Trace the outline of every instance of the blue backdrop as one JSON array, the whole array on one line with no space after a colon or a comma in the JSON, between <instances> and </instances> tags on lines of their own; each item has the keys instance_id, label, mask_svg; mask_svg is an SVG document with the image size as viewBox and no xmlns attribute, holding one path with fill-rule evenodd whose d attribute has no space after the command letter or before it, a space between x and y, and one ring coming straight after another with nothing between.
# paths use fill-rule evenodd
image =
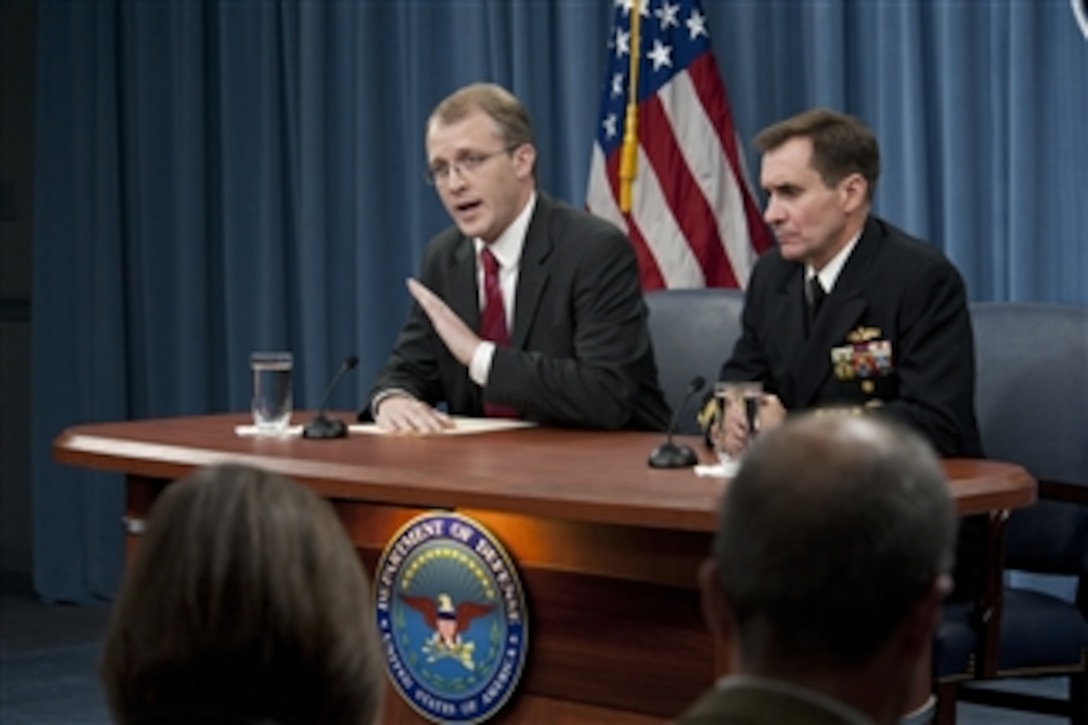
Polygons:
<instances>
[{"instance_id":1,"label":"blue backdrop","mask_svg":"<svg viewBox=\"0 0 1088 725\"><path fill-rule=\"evenodd\" d=\"M612 6L610 0L398 0L238 2L41 0L38 56L33 346L33 474L36 588L49 600L109 598L117 587L122 557L122 489L116 476L79 471L51 463L51 442L64 427L81 422L247 409L249 350L286 347L296 353L296 404L314 407L344 355L357 351L361 368L333 397L334 408L356 408L390 347L409 303L402 280L416 271L425 240L447 223L435 193L424 182L423 123L434 104L457 86L477 80L499 81L521 97L536 120L542 186L558 197L583 202ZM813 105L831 105L861 116L876 130L885 158L876 211L944 249L959 267L975 300L1043 300L1088 304L1088 133L1088 47L1067 0L821 0L705 0L704 9L739 131L746 141L764 125Z\"/></svg>"}]
</instances>

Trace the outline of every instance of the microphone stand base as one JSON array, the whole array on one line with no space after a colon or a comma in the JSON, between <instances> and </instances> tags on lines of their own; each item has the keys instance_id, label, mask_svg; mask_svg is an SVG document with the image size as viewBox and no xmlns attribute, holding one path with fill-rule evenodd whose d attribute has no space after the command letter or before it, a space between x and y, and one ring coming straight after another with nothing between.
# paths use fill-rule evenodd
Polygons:
<instances>
[{"instance_id":1,"label":"microphone stand base","mask_svg":"<svg viewBox=\"0 0 1088 725\"><path fill-rule=\"evenodd\" d=\"M329 418L321 414L303 427L302 434L303 438L316 439L330 439L343 438L347 436L347 427L341 420Z\"/></svg>"},{"instance_id":2,"label":"microphone stand base","mask_svg":"<svg viewBox=\"0 0 1088 725\"><path fill-rule=\"evenodd\" d=\"M667 441L652 451L648 460L649 467L667 469L693 467L699 462L693 449L686 445L679 445Z\"/></svg>"}]
</instances>

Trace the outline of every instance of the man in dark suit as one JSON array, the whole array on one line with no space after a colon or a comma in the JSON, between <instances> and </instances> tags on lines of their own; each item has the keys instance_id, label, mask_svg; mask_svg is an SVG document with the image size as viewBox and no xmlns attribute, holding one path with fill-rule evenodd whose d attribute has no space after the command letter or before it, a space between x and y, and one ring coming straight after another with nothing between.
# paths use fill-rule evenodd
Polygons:
<instances>
[{"instance_id":1,"label":"man in dark suit","mask_svg":"<svg viewBox=\"0 0 1088 725\"><path fill-rule=\"evenodd\" d=\"M757 136L756 144L763 153L761 183L768 197L764 217L777 236L778 246L761 257L754 269L746 294L742 335L721 370L720 379L762 381L765 393L758 420L763 431L781 423L787 412L809 409L879 413L899 420L920 431L944 456L982 456L974 409L974 348L963 280L949 261L937 250L871 214L871 203L880 168L878 144L869 128L853 117L817 108L768 127ZM733 452L742 450L749 434L744 415L731 415L726 419L724 448Z\"/></svg>"},{"instance_id":2,"label":"man in dark suit","mask_svg":"<svg viewBox=\"0 0 1088 725\"><path fill-rule=\"evenodd\" d=\"M721 725L849 725L898 723L909 706L915 683L922 679L940 606L949 591L956 515L941 468L931 446L912 429L874 416L820 416L807 413L760 437L746 453L721 502L712 556L698 572L704 613L718 644L726 649L735 668L677 719L680 725L714 724Z\"/></svg>"},{"instance_id":3,"label":"man in dark suit","mask_svg":"<svg viewBox=\"0 0 1088 725\"><path fill-rule=\"evenodd\" d=\"M659 386L633 249L622 232L610 224L537 192L535 177L536 153L529 114L510 93L493 84L476 84L458 90L435 107L427 127L428 174L455 225L429 241L419 279L407 282L415 302L385 368L380 372L361 418L371 415L381 427L396 431L437 432L453 424L449 416L433 407L444 402L449 414L511 416L548 424L609 429L663 429L671 416Z\"/></svg>"}]
</instances>

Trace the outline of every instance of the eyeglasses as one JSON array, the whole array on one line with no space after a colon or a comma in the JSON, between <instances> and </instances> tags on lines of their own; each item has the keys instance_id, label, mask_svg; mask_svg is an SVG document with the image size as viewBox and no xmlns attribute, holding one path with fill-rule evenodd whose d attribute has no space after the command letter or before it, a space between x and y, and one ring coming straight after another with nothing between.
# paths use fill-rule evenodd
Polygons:
<instances>
[{"instance_id":1,"label":"eyeglasses","mask_svg":"<svg viewBox=\"0 0 1088 725\"><path fill-rule=\"evenodd\" d=\"M489 153L469 152L452 163L440 162L424 171L424 178L428 184L434 185L440 182L447 182L454 171L464 179L465 175L473 175L487 160L505 153L509 153L516 149L519 145L514 145Z\"/></svg>"}]
</instances>

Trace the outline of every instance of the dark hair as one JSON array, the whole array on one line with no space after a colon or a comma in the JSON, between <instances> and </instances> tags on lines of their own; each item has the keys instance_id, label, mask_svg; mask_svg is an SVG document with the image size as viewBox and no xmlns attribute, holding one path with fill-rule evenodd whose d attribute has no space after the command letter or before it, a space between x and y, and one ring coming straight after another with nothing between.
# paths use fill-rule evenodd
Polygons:
<instances>
[{"instance_id":1,"label":"dark hair","mask_svg":"<svg viewBox=\"0 0 1088 725\"><path fill-rule=\"evenodd\" d=\"M451 124L459 121L478 110L483 112L494 121L507 148L513 148L526 144L534 145L534 136L530 116L517 98L504 88L496 84L486 83L476 83L459 89L448 96L435 108L430 117L430 122L437 121L443 124Z\"/></svg>"},{"instance_id":2,"label":"dark hair","mask_svg":"<svg viewBox=\"0 0 1088 725\"><path fill-rule=\"evenodd\" d=\"M370 603L369 584L357 554L330 505L313 492L281 476L245 466L225 465L200 470L169 486L153 506L146 529L111 616L100 667L111 710L119 723L205 722L226 723L334 723L368 725L376 721L384 690L384 678Z\"/></svg>"},{"instance_id":3,"label":"dark hair","mask_svg":"<svg viewBox=\"0 0 1088 725\"><path fill-rule=\"evenodd\" d=\"M912 431L871 416L809 414L795 419L761 437L745 455L740 470L725 492L713 552L723 591L737 622L742 650L753 660L769 654L799 662L833 662L845 668L861 666L876 652L906 614L952 566L956 519L942 468L928 443Z\"/></svg>"},{"instance_id":4,"label":"dark hair","mask_svg":"<svg viewBox=\"0 0 1088 725\"><path fill-rule=\"evenodd\" d=\"M776 149L793 138L800 137L809 138L812 143L811 165L820 175L825 185L833 187L849 174L860 173L867 183L867 197L871 202L880 172L880 156L878 144L871 130L861 121L855 117L823 108L811 109L767 127L756 135L755 144L760 151L765 152Z\"/></svg>"}]
</instances>

